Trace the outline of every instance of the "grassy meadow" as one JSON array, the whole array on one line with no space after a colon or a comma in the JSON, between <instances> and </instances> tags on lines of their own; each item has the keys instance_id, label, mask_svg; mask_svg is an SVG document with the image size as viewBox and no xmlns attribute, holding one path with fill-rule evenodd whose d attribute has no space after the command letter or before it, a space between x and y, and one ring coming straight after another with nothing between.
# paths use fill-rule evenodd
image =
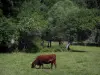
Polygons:
<instances>
[{"instance_id":1,"label":"grassy meadow","mask_svg":"<svg viewBox=\"0 0 100 75\"><path fill-rule=\"evenodd\" d=\"M100 75L100 47L78 46L71 46L72 51L68 52L69 51L55 52L47 52L31 53L23 53L19 52L9 53L5 53L7 54L1 53L0 56L0 75ZM57 56L57 68L53 67L53 69L37 69L31 68L31 63L35 58L37 56L41 54L52 54L50 53L55 53ZM47 68L50 67L50 64L46 64L48 65L45 65L43 66ZM50 47L49 49L51 49Z\"/></svg>"}]
</instances>

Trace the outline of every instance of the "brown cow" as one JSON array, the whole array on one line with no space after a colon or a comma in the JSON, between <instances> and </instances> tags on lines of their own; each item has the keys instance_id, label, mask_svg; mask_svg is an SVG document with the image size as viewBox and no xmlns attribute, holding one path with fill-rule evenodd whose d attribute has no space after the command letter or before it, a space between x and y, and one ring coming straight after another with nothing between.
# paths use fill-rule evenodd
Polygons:
<instances>
[{"instance_id":1,"label":"brown cow","mask_svg":"<svg viewBox=\"0 0 100 75\"><path fill-rule=\"evenodd\" d=\"M43 64L50 64L51 62L51 70L53 66L54 63L56 69L56 55L54 54L49 54L47 55L41 55L36 57L38 58L34 59L36 60L32 62L31 68L33 68L37 65L38 65L40 69L42 65L42 69L43 68Z\"/></svg>"}]
</instances>

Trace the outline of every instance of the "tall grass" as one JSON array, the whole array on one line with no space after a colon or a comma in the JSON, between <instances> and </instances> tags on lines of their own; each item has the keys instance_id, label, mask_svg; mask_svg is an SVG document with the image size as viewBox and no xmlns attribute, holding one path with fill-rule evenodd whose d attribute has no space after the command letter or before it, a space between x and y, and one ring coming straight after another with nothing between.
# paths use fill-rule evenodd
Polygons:
<instances>
[{"instance_id":1,"label":"tall grass","mask_svg":"<svg viewBox=\"0 0 100 75\"><path fill-rule=\"evenodd\" d=\"M36 54L32 53L23 53L17 52L15 53L16 52L9 54L10 53L5 54L1 53L0 56L0 75L99 75L100 73L100 47L94 47L78 46L71 46L72 51L68 52L69 51L63 52L46 52L34 53ZM51 69L35 69L31 68L31 64L34 59L35 61L36 56L40 55L41 54L52 54L50 53L55 53L57 56L57 66L56 70L54 67L51 71ZM44 65L44 67L50 67L50 64L46 64L48 65Z\"/></svg>"}]
</instances>

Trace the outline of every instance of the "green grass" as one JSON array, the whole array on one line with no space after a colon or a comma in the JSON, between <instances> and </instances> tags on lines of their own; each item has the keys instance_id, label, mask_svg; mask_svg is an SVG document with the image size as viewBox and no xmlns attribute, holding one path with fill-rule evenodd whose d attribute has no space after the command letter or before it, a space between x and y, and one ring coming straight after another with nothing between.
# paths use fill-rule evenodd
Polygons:
<instances>
[{"instance_id":1,"label":"green grass","mask_svg":"<svg viewBox=\"0 0 100 75\"><path fill-rule=\"evenodd\" d=\"M44 54L50 54L55 52L43 52L42 52L34 54L35 53L19 53L21 52L14 53L8 54L10 53L5 54L1 53L0 56L0 75L100 75L100 47L95 47L79 46L71 46L72 51L68 52L69 51L63 52L56 52L55 53L57 56L57 66L56 70L54 67L51 71L51 69L32 69L31 67L31 63L35 58L37 55ZM43 65L46 67L50 67L49 63L48 65Z\"/></svg>"}]
</instances>

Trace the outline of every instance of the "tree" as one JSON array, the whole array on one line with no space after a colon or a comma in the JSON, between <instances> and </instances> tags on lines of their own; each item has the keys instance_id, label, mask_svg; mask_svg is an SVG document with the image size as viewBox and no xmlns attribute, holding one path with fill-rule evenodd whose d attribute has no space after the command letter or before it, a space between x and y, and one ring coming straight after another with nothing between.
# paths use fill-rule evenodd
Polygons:
<instances>
[{"instance_id":1,"label":"tree","mask_svg":"<svg viewBox=\"0 0 100 75\"><path fill-rule=\"evenodd\" d=\"M41 15L41 12L40 14L38 7L39 9L40 2L39 1L35 1L35 4L34 1L25 1L22 6L21 9L22 9L18 15L17 17L18 19L19 24L18 22L18 27L20 35L18 36L20 36L19 41L19 47L21 50L25 49L29 49L26 51L33 50L34 53L34 50L37 50L38 52L37 47L36 43L37 43L35 39L36 37L40 37L42 33L40 33L44 30L46 23L47 25L47 21L45 20L43 15ZM29 44L33 44L35 46L31 46L30 48ZM36 45L36 49L32 49L35 48ZM34 7L33 5L34 3Z\"/></svg>"},{"instance_id":2,"label":"tree","mask_svg":"<svg viewBox=\"0 0 100 75\"><path fill-rule=\"evenodd\" d=\"M96 8L100 9L100 0L70 0L72 1L77 5L80 7L85 7L91 9Z\"/></svg>"},{"instance_id":3,"label":"tree","mask_svg":"<svg viewBox=\"0 0 100 75\"><path fill-rule=\"evenodd\" d=\"M66 22L68 17L69 13L71 13L75 11L78 11L79 10L71 1L67 0L63 1L60 1L55 4L51 9L48 14L50 15L48 16L52 18L52 22L51 20L50 23L52 26L52 30L53 32L52 33L54 34L53 37L56 37L60 38L58 37L62 38L66 40L70 40L71 37L75 35L71 34L73 33L75 29L71 27L74 27L72 26L76 27L73 25L71 24ZM67 28L69 29L66 29Z\"/></svg>"},{"instance_id":4,"label":"tree","mask_svg":"<svg viewBox=\"0 0 100 75\"><path fill-rule=\"evenodd\" d=\"M13 36L13 35L15 40L17 39L17 36L16 35L17 35L17 33L16 30L18 30L16 29L15 23L13 23L14 22L14 20L12 20L12 18L7 19L6 17L2 17L2 18L0 18L0 46L1 46L1 48L3 47L4 48L6 47L6 49L3 50L5 52L9 52L10 45L11 43L10 42ZM1 50L1 49L0 49ZM2 52L2 51L1 52Z\"/></svg>"},{"instance_id":5,"label":"tree","mask_svg":"<svg viewBox=\"0 0 100 75\"><path fill-rule=\"evenodd\" d=\"M96 24L95 17L99 16L96 14L99 12L93 9L79 8L72 2L68 0L65 0L65 3L64 1L60 1L55 4L51 9L49 12L49 17L53 18L52 19L52 21L50 22L52 26L52 27L54 30L55 31L51 33L60 33L65 35L63 37L67 38L65 39L71 42L76 40L77 41L83 41L87 39L88 39L91 34L91 30L95 27Z\"/></svg>"}]
</instances>

